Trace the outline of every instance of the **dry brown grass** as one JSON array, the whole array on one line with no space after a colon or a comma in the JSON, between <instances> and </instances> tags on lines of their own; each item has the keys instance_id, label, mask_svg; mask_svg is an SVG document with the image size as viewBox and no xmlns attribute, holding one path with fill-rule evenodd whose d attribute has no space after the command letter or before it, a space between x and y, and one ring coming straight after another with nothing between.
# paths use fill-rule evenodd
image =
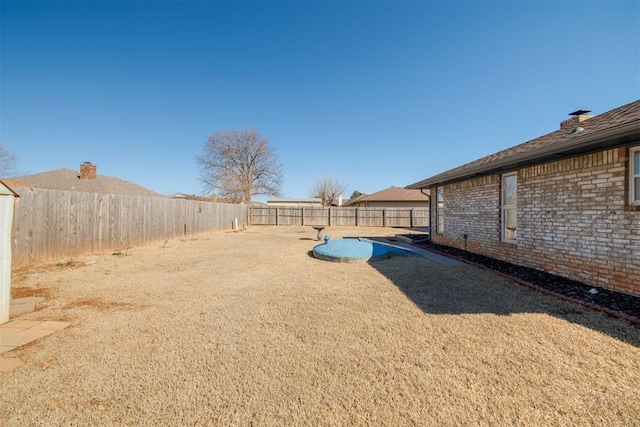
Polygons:
<instances>
[{"instance_id":1,"label":"dry brown grass","mask_svg":"<svg viewBox=\"0 0 640 427\"><path fill-rule=\"evenodd\" d=\"M129 257L100 256L78 269L49 269L41 275L20 279L21 287L52 290L42 310L21 317L48 320L71 319L73 326L8 355L25 360L25 365L0 376L0 424L5 425L516 425L635 425L640 418L640 329L602 314L534 292L491 273L468 266L448 267L423 258L397 257L369 264L328 263L309 257L316 232L309 227L257 227L245 232L212 234L191 240L177 240L129 249ZM338 228L327 230L332 237L393 234L395 230L372 228Z\"/></svg>"}]
</instances>

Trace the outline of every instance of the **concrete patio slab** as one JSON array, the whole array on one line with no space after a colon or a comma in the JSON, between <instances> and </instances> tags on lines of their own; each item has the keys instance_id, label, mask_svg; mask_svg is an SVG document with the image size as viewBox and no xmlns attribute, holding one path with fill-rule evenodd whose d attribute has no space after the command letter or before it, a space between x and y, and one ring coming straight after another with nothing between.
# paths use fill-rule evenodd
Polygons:
<instances>
[{"instance_id":1,"label":"concrete patio slab","mask_svg":"<svg viewBox=\"0 0 640 427\"><path fill-rule=\"evenodd\" d=\"M0 374L9 371L18 367L24 364L24 362L20 359L16 358L12 358L0 357Z\"/></svg>"},{"instance_id":2,"label":"concrete patio slab","mask_svg":"<svg viewBox=\"0 0 640 427\"><path fill-rule=\"evenodd\" d=\"M3 353L34 341L38 339L52 334L69 326L71 322L49 321L38 321L16 320L0 325L0 353Z\"/></svg>"},{"instance_id":3,"label":"concrete patio slab","mask_svg":"<svg viewBox=\"0 0 640 427\"><path fill-rule=\"evenodd\" d=\"M10 317L15 317L27 313L31 312L35 310L37 304L45 300L45 298L41 297L35 297L33 296L31 297L15 298L11 300L10 305Z\"/></svg>"},{"instance_id":4,"label":"concrete patio slab","mask_svg":"<svg viewBox=\"0 0 640 427\"><path fill-rule=\"evenodd\" d=\"M0 325L0 328L17 328L24 329L33 327L42 323L42 321L24 320L15 320L4 324Z\"/></svg>"},{"instance_id":5,"label":"concrete patio slab","mask_svg":"<svg viewBox=\"0 0 640 427\"><path fill-rule=\"evenodd\" d=\"M12 302L10 306L10 317L13 317L32 312L35 310L35 303L23 303L15 304Z\"/></svg>"},{"instance_id":6,"label":"concrete patio slab","mask_svg":"<svg viewBox=\"0 0 640 427\"><path fill-rule=\"evenodd\" d=\"M38 337L22 335L15 334L11 335L0 336L0 346L9 347L18 347L29 343L30 342L35 341Z\"/></svg>"},{"instance_id":7,"label":"concrete patio slab","mask_svg":"<svg viewBox=\"0 0 640 427\"><path fill-rule=\"evenodd\" d=\"M45 297L40 297L30 296L32 297L13 298L11 299L11 303L12 305L16 304L34 304L39 303L45 301Z\"/></svg>"}]
</instances>

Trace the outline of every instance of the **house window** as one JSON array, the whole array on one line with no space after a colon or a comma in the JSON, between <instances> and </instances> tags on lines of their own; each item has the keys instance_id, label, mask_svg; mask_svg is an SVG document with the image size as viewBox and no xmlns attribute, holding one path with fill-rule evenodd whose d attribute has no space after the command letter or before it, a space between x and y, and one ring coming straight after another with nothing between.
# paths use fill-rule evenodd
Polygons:
<instances>
[{"instance_id":1,"label":"house window","mask_svg":"<svg viewBox=\"0 0 640 427\"><path fill-rule=\"evenodd\" d=\"M630 205L640 205L640 147L635 147L630 149L630 183L629 187L630 199Z\"/></svg>"},{"instance_id":2,"label":"house window","mask_svg":"<svg viewBox=\"0 0 640 427\"><path fill-rule=\"evenodd\" d=\"M445 229L444 226L444 188L439 186L436 190L436 233L443 233Z\"/></svg>"},{"instance_id":3,"label":"house window","mask_svg":"<svg viewBox=\"0 0 640 427\"><path fill-rule=\"evenodd\" d=\"M502 241L511 243L515 243L517 240L517 173L511 173L502 175Z\"/></svg>"}]
</instances>

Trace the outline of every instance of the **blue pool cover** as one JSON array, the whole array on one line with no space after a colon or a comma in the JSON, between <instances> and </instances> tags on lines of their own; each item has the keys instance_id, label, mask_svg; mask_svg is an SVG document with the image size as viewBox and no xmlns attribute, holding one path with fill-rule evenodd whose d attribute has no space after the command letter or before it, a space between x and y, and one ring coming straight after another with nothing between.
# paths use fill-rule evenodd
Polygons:
<instances>
[{"instance_id":1,"label":"blue pool cover","mask_svg":"<svg viewBox=\"0 0 640 427\"><path fill-rule=\"evenodd\" d=\"M344 238L346 239L332 240L318 245L313 248L313 256L319 259L336 262L364 262L373 261L390 257L392 254L407 255L413 254L409 251L369 241L364 241L353 238Z\"/></svg>"}]
</instances>

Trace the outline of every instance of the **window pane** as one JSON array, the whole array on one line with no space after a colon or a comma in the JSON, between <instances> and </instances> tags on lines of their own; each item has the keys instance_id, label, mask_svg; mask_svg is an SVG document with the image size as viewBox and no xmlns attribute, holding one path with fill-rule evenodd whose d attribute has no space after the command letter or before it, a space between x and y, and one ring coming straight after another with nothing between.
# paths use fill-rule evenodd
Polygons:
<instances>
[{"instance_id":1,"label":"window pane","mask_svg":"<svg viewBox=\"0 0 640 427\"><path fill-rule=\"evenodd\" d=\"M503 177L503 204L510 206L517 206L517 175L509 175Z\"/></svg>"},{"instance_id":2,"label":"window pane","mask_svg":"<svg viewBox=\"0 0 640 427\"><path fill-rule=\"evenodd\" d=\"M635 179L634 177L634 201L640 201L640 177L636 177Z\"/></svg>"},{"instance_id":3,"label":"window pane","mask_svg":"<svg viewBox=\"0 0 640 427\"><path fill-rule=\"evenodd\" d=\"M441 233L444 232L444 212L443 208L440 203L438 206L437 213L437 229L436 231Z\"/></svg>"},{"instance_id":4,"label":"window pane","mask_svg":"<svg viewBox=\"0 0 640 427\"><path fill-rule=\"evenodd\" d=\"M640 151L636 151L633 155L634 155L633 166L634 164L634 174L640 174Z\"/></svg>"},{"instance_id":5,"label":"window pane","mask_svg":"<svg viewBox=\"0 0 640 427\"><path fill-rule=\"evenodd\" d=\"M436 231L440 233L444 233L444 188L440 186L437 190L436 213L437 220L436 225Z\"/></svg>"},{"instance_id":6,"label":"window pane","mask_svg":"<svg viewBox=\"0 0 640 427\"><path fill-rule=\"evenodd\" d=\"M504 209L504 240L516 240L517 236L517 213L516 209Z\"/></svg>"}]
</instances>

